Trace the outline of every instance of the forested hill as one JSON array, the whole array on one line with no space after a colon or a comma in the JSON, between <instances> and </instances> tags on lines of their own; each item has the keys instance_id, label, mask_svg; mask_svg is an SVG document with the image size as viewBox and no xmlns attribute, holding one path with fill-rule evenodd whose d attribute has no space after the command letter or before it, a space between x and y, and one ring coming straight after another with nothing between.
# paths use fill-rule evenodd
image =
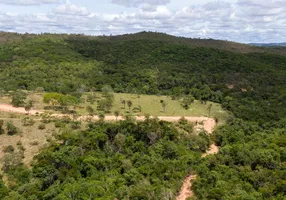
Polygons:
<instances>
[{"instance_id":1,"label":"forested hill","mask_svg":"<svg viewBox=\"0 0 286 200\"><path fill-rule=\"evenodd\" d=\"M144 200L175 199L185 176L196 173L197 177L191 184L196 199L213 199L284 200L286 195L286 117L286 47L272 48L257 47L225 41L179 38L159 33L142 33L118 36L103 36L97 37L78 35L62 35L46 34L40 35L0 33L0 92L5 94L9 91L21 90L30 90L56 92L73 95L72 99L79 97L86 91L101 90L108 87L110 91L140 94L171 95L174 99L195 98L203 104L210 101L219 103L232 113L225 123L215 129L212 135L193 132L193 125L182 119L178 124L161 121L147 117L144 122L137 122L128 117L127 120L110 123L104 121L90 122L84 130L77 130L76 122L64 118L52 122L43 114L43 123L52 123L62 131L50 140L50 145L43 149L35 158L31 169L27 168L22 161L25 149L21 142L17 142L17 148L2 148L6 152L1 170L4 176L0 175L0 199L30 199L58 200L69 199L104 199L108 200L121 199ZM10 121L5 124L0 119L0 134L7 134L18 129ZM201 158L203 154L213 141L220 147L217 154ZM32 148L33 140L27 148ZM12 96L20 92L11 92Z\"/></svg>"},{"instance_id":2,"label":"forested hill","mask_svg":"<svg viewBox=\"0 0 286 200\"><path fill-rule=\"evenodd\" d=\"M33 90L39 87L44 87L46 91L54 91L74 94L94 88L100 90L102 86L108 84L117 92L175 95L191 94L197 99L204 101L208 100L220 103L227 109L231 111L238 117L245 119L263 122L271 120L276 120L286 116L285 104L286 92L285 88L286 82L286 58L284 54L286 48L269 48L257 47L225 41L192 39L176 37L160 33L142 32L142 33L118 36L103 36L97 37L78 35L59 35L47 34L39 35L0 33L0 88L7 90L24 89Z\"/></svg>"}]
</instances>

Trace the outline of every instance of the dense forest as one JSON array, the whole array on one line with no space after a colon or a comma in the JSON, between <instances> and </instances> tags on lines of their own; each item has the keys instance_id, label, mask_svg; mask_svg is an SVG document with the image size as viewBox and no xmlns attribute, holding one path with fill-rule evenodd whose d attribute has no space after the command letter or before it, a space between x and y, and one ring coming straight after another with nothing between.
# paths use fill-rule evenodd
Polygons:
<instances>
[{"instance_id":1,"label":"dense forest","mask_svg":"<svg viewBox=\"0 0 286 200\"><path fill-rule=\"evenodd\" d=\"M0 182L0 198L13 199L158 199L174 199L182 180L189 171L196 171L198 176L193 185L196 197L202 199L284 199L286 194L286 85L286 48L280 47L270 48L256 47L224 41L178 38L164 34L144 32L132 35L95 37L79 35L9 35L0 45L0 87L3 93L13 90L36 90L40 87L47 91L73 95L77 97L86 91L95 90L99 91L105 85L110 85L115 92L142 94L170 95L178 97L189 94L201 102L210 101L222 104L223 108L233 113L234 117L229 119L226 124L216 129L212 138L221 149L218 154L201 159L200 154L205 151L210 143L210 137L204 134L187 136L176 129L172 124L155 120L147 120L143 122L126 121L114 124L102 123L90 124L85 131L64 132L36 157L32 170L26 168L19 162L6 170L15 183L10 187Z\"/></svg>"}]
</instances>

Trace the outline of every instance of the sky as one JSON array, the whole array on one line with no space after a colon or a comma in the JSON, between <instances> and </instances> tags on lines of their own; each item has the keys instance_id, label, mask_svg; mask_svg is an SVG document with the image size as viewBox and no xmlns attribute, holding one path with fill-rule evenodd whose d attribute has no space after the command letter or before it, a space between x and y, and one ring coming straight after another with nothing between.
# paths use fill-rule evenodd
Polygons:
<instances>
[{"instance_id":1,"label":"sky","mask_svg":"<svg viewBox=\"0 0 286 200\"><path fill-rule=\"evenodd\" d=\"M134 33L144 31L153 31L191 38L209 38L233 41L245 43L255 43L286 42L286 0L0 0L0 31L26 33L76 33L90 35L115 35L129 33Z\"/></svg>"}]
</instances>

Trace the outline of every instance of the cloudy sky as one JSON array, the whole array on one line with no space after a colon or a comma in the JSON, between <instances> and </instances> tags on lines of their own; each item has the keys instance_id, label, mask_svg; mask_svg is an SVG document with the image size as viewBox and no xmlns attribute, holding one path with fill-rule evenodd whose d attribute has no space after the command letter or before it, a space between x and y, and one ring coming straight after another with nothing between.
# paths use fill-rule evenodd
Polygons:
<instances>
[{"instance_id":1,"label":"cloudy sky","mask_svg":"<svg viewBox=\"0 0 286 200\"><path fill-rule=\"evenodd\" d=\"M196 38L210 38L228 40L247 43L252 42L286 42L286 0L0 0L0 31L39 33L45 32L60 33L82 33L90 35L114 35L126 33L133 33L143 31L156 31L181 36Z\"/></svg>"}]
</instances>

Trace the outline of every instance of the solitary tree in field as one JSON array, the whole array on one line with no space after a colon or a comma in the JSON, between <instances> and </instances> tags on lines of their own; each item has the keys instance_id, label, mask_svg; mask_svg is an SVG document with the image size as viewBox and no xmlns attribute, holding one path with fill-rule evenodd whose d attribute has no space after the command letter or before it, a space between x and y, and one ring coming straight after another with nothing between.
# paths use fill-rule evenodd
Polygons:
<instances>
[{"instance_id":1,"label":"solitary tree in field","mask_svg":"<svg viewBox=\"0 0 286 200\"><path fill-rule=\"evenodd\" d=\"M195 100L193 96L189 95L190 96L186 96L184 97L182 103L181 101L181 105L184 109L188 110L190 107L190 106L194 101Z\"/></svg>"},{"instance_id":2,"label":"solitary tree in field","mask_svg":"<svg viewBox=\"0 0 286 200\"><path fill-rule=\"evenodd\" d=\"M208 116L210 117L211 111L213 104L209 104L207 108L208 112Z\"/></svg>"},{"instance_id":3,"label":"solitary tree in field","mask_svg":"<svg viewBox=\"0 0 286 200\"><path fill-rule=\"evenodd\" d=\"M129 106L129 112L133 104L132 101L128 100L127 103L128 108Z\"/></svg>"},{"instance_id":4,"label":"solitary tree in field","mask_svg":"<svg viewBox=\"0 0 286 200\"><path fill-rule=\"evenodd\" d=\"M122 105L123 104L125 110L126 108L126 100L121 100Z\"/></svg>"},{"instance_id":5,"label":"solitary tree in field","mask_svg":"<svg viewBox=\"0 0 286 200\"><path fill-rule=\"evenodd\" d=\"M114 114L116 118L116 122L118 118L120 114L120 113L117 109L116 111L115 109Z\"/></svg>"},{"instance_id":6,"label":"solitary tree in field","mask_svg":"<svg viewBox=\"0 0 286 200\"><path fill-rule=\"evenodd\" d=\"M167 104L164 100L160 100L161 106L162 104L163 111L165 114Z\"/></svg>"}]
</instances>

